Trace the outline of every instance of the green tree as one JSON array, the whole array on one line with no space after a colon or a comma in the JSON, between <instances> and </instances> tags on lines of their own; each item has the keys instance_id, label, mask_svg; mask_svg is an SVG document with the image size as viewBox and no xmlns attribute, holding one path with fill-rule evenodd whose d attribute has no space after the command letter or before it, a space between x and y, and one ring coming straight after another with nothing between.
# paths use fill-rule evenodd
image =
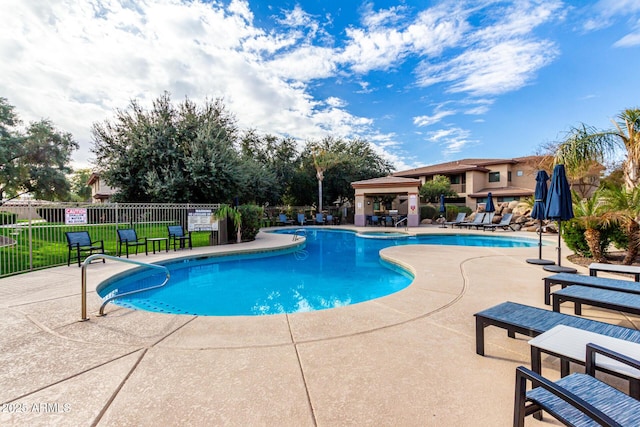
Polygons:
<instances>
[{"instance_id":1,"label":"green tree","mask_svg":"<svg viewBox=\"0 0 640 427\"><path fill-rule=\"evenodd\" d=\"M316 165L313 156L313 150L319 148L330 154L332 161L323 171L323 187L322 202L324 206L335 201L343 202L354 199L354 190L351 186L351 182L389 175L392 169L392 165L376 153L367 141L360 139L346 140L339 138L326 137L320 141L309 141L300 155L295 176L291 183L291 198L295 204L314 204L316 192L315 188L318 182Z\"/></svg>"},{"instance_id":2,"label":"green tree","mask_svg":"<svg viewBox=\"0 0 640 427\"><path fill-rule=\"evenodd\" d=\"M590 197L581 199L573 192L573 201L574 219L579 225L585 229L584 234L585 239L593 258L597 262L605 262L604 254L602 252L600 243L601 239L601 231L602 227L608 225L608 218L604 215L607 210L601 196L602 194L599 189Z\"/></svg>"},{"instance_id":3,"label":"green tree","mask_svg":"<svg viewBox=\"0 0 640 427\"><path fill-rule=\"evenodd\" d=\"M274 205L280 203L283 196L289 192L289 186L295 173L298 156L295 141L290 138L278 138L272 135L260 135L254 130L246 131L240 141L240 150L247 176L247 182L244 187L253 197L244 200L262 205L268 203Z\"/></svg>"},{"instance_id":4,"label":"green tree","mask_svg":"<svg viewBox=\"0 0 640 427\"><path fill-rule=\"evenodd\" d=\"M94 124L92 130L94 141L93 152L96 156L96 164L108 184L119 189L113 200L144 202L194 202L229 201L242 194L242 186L246 179L239 154L234 146L238 132L235 119L225 108L221 100L207 101L200 108L187 98L177 106L172 105L170 94L166 93L153 102L153 108L147 112L134 100L127 111L117 110L115 120Z\"/></svg>"},{"instance_id":5,"label":"green tree","mask_svg":"<svg viewBox=\"0 0 640 427\"><path fill-rule=\"evenodd\" d=\"M71 159L72 152L78 148L78 144L73 138L71 134L57 130L49 120L42 120L30 123L24 132L17 130L20 120L14 111L14 107L9 104L6 98L0 98L0 203L6 197L12 199L28 193L39 199L52 200L65 198L68 193L70 186L66 176L71 170L68 165Z\"/></svg>"},{"instance_id":6,"label":"green tree","mask_svg":"<svg viewBox=\"0 0 640 427\"><path fill-rule=\"evenodd\" d=\"M448 177L441 175L435 175L432 180L426 182L422 186L419 191L420 196L424 198L428 202L439 202L439 198L442 193L445 196L457 196L457 193L451 189L450 181Z\"/></svg>"},{"instance_id":7,"label":"green tree","mask_svg":"<svg viewBox=\"0 0 640 427\"><path fill-rule=\"evenodd\" d=\"M623 163L623 172L625 187L630 190L640 185L640 108L623 110L617 117L618 121L613 121L614 129L602 131L584 124L570 129L566 138L559 146L555 156L555 162L564 164L569 169L579 168L587 162L595 161L602 163L608 158L613 158L619 150L625 151L626 157Z\"/></svg>"},{"instance_id":8,"label":"green tree","mask_svg":"<svg viewBox=\"0 0 640 427\"><path fill-rule=\"evenodd\" d=\"M77 201L91 201L92 192L91 187L87 185L87 183L92 173L91 169L87 168L74 170L74 171L70 178L71 192Z\"/></svg>"},{"instance_id":9,"label":"green tree","mask_svg":"<svg viewBox=\"0 0 640 427\"><path fill-rule=\"evenodd\" d=\"M606 210L605 218L620 225L627 239L627 247L625 256L623 263L629 265L634 262L640 251L640 226L637 221L640 216L640 187L636 187L631 190L625 190L619 187L613 186L602 191L603 204Z\"/></svg>"}]
</instances>

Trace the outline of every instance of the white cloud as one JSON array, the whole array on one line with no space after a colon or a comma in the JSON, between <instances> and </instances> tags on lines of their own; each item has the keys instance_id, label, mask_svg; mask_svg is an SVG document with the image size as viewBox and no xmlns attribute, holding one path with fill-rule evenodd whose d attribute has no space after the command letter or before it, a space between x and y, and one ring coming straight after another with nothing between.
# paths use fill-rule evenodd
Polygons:
<instances>
[{"instance_id":1,"label":"white cloud","mask_svg":"<svg viewBox=\"0 0 640 427\"><path fill-rule=\"evenodd\" d=\"M425 115L421 116L417 116L413 118L413 122L416 126L420 127L429 126L439 122L444 118L455 114L455 111L451 110L441 110L436 112L430 116Z\"/></svg>"},{"instance_id":2,"label":"white cloud","mask_svg":"<svg viewBox=\"0 0 640 427\"><path fill-rule=\"evenodd\" d=\"M426 140L437 144L443 147L442 153L445 158L460 152L468 145L477 143L477 141L471 138L471 133L469 130L453 127L430 132L426 136Z\"/></svg>"}]
</instances>

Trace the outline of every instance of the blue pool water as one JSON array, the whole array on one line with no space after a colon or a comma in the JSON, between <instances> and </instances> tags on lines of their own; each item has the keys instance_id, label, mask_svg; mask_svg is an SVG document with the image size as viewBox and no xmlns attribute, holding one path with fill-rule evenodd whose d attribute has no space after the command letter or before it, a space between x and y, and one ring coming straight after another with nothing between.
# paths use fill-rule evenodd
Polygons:
<instances>
[{"instance_id":1,"label":"blue pool water","mask_svg":"<svg viewBox=\"0 0 640 427\"><path fill-rule=\"evenodd\" d=\"M379 251L387 246L411 244L442 244L486 246L536 246L538 241L525 239L509 239L496 236L433 235L416 237L400 236L390 239L387 234L378 239L345 231L313 229L309 228L304 249L257 254L220 257L201 257L163 263L171 271L171 278L167 286L114 300L117 305L150 311L183 314L227 316L236 315L266 315L320 310L358 303L394 293L408 286L413 277L405 271L379 259ZM121 293L156 285L162 282L164 275L146 270L118 276L100 284L97 290L101 297L114 292Z\"/></svg>"}]
</instances>

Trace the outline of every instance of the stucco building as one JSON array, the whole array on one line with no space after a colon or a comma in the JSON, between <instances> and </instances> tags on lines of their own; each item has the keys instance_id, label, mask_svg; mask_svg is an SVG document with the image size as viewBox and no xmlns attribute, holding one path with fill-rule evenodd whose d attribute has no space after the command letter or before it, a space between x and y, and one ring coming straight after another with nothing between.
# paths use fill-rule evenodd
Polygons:
<instances>
[{"instance_id":1,"label":"stucco building","mask_svg":"<svg viewBox=\"0 0 640 427\"><path fill-rule=\"evenodd\" d=\"M459 196L456 200L448 199L451 203L463 204L472 209L476 209L479 203L485 203L487 196L490 191L495 202L507 202L534 195L536 173L543 160L543 156L528 156L510 159L465 159L407 170L394 173L393 176L398 177L419 179L422 184L432 179L436 175L442 175L448 177L451 183L451 187Z\"/></svg>"},{"instance_id":2,"label":"stucco building","mask_svg":"<svg viewBox=\"0 0 640 427\"><path fill-rule=\"evenodd\" d=\"M108 202L110 197L115 193L114 189L104 183L100 178L99 174L96 173L92 173L87 183L87 185L91 187L92 193L92 203L104 203Z\"/></svg>"}]
</instances>

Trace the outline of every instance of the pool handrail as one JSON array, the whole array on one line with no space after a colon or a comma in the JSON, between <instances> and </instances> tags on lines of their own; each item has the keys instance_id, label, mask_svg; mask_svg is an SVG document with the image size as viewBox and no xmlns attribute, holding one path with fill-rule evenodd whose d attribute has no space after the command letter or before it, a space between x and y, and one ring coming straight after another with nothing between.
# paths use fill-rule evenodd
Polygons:
<instances>
[{"instance_id":1,"label":"pool handrail","mask_svg":"<svg viewBox=\"0 0 640 427\"><path fill-rule=\"evenodd\" d=\"M405 230L408 230L408 217L405 217L400 220L396 222L395 227L398 228L398 226L404 222L405 224Z\"/></svg>"},{"instance_id":2,"label":"pool handrail","mask_svg":"<svg viewBox=\"0 0 640 427\"><path fill-rule=\"evenodd\" d=\"M307 230L302 228L298 228L300 229L296 229L293 234L293 241L297 241L299 237L307 237ZM298 235L298 232L302 233L300 234L302 235Z\"/></svg>"},{"instance_id":3,"label":"pool handrail","mask_svg":"<svg viewBox=\"0 0 640 427\"><path fill-rule=\"evenodd\" d=\"M89 320L86 313L87 298L86 293L86 267L93 259L106 259L158 269L164 271L166 275L164 280L161 284L145 288L114 295L106 299L102 304L99 311L99 316L104 316L104 308L108 303L117 298L161 287L166 285L170 278L170 273L167 267L155 264L145 263L139 261L102 254L94 254L87 257L81 265L81 321Z\"/></svg>"}]
</instances>

